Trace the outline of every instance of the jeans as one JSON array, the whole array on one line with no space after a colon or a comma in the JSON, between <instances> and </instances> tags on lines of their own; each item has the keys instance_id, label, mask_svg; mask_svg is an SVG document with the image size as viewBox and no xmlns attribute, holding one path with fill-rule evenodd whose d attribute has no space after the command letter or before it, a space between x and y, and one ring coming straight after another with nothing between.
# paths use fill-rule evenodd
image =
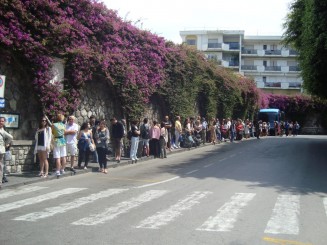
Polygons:
<instances>
[{"instance_id":1,"label":"jeans","mask_svg":"<svg viewBox=\"0 0 327 245\"><path fill-rule=\"evenodd\" d=\"M132 137L131 139L131 143L130 158L133 160L137 159L137 153L139 141L139 137Z\"/></svg>"},{"instance_id":2,"label":"jeans","mask_svg":"<svg viewBox=\"0 0 327 245\"><path fill-rule=\"evenodd\" d=\"M90 151L88 148L85 150L81 149L79 150L78 161L78 167L81 167L81 164L84 159L85 164L83 165L86 167L87 167L89 160Z\"/></svg>"},{"instance_id":3,"label":"jeans","mask_svg":"<svg viewBox=\"0 0 327 245\"><path fill-rule=\"evenodd\" d=\"M100 147L98 147L97 150L98 157L99 163L100 168L102 168L106 169L107 167L106 150L107 152L106 148Z\"/></svg>"},{"instance_id":4,"label":"jeans","mask_svg":"<svg viewBox=\"0 0 327 245\"><path fill-rule=\"evenodd\" d=\"M179 147L180 147L180 134L176 129L175 131L175 145Z\"/></svg>"}]
</instances>

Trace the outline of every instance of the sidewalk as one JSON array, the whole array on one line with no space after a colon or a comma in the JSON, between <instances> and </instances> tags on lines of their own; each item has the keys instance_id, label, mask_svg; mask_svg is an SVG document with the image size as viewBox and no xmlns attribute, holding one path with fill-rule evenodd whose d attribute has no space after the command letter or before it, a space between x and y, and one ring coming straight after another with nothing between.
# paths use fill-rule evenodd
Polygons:
<instances>
[{"instance_id":1,"label":"sidewalk","mask_svg":"<svg viewBox=\"0 0 327 245\"><path fill-rule=\"evenodd\" d=\"M34 183L39 182L52 180L57 178L54 171L50 172L47 178L42 178L38 176L39 171L35 171L31 172L25 172L17 174L16 173L8 174L7 176L8 182L2 184L2 190L9 188L12 188L20 186ZM108 160L107 163L108 168L113 168L130 164L133 162L128 158L123 157L119 163L113 160ZM87 170L81 169L76 169L76 175L83 174L91 172L97 172L99 168L99 164L97 163L89 162ZM175 154L176 153L185 151L189 150L186 148L178 148L180 149L175 149L171 151L167 151L167 155ZM65 174L60 176L60 178L64 178L74 176L67 166L66 169ZM143 162L149 160L154 159L155 158L152 156L139 158L138 162ZM211 145L212 144L207 143L206 145L202 145L197 148ZM114 157L110 157L110 159L114 159ZM196 148L193 147L191 150Z\"/></svg>"}]
</instances>

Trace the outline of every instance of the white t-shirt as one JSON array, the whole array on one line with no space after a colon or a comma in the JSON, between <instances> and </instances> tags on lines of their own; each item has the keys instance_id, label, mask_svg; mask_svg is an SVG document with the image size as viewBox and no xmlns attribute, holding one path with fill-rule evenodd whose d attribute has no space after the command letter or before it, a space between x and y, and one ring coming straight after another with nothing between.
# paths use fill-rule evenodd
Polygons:
<instances>
[{"instance_id":1,"label":"white t-shirt","mask_svg":"<svg viewBox=\"0 0 327 245\"><path fill-rule=\"evenodd\" d=\"M66 125L66 129L67 131L74 130L77 132L74 134L69 134L65 136L66 138L66 143L69 144L77 144L77 133L79 129L79 126L75 123L71 124L73 125L67 124Z\"/></svg>"}]
</instances>

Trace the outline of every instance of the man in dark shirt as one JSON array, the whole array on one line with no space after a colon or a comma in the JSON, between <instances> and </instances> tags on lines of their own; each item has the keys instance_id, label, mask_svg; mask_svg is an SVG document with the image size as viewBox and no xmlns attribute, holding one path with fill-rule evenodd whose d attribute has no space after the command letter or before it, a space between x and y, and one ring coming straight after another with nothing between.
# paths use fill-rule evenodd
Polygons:
<instances>
[{"instance_id":1,"label":"man in dark shirt","mask_svg":"<svg viewBox=\"0 0 327 245\"><path fill-rule=\"evenodd\" d=\"M95 116L93 115L91 115L89 119L89 121L91 128L90 128L92 132L93 139L95 142L95 134L97 129L98 123L96 120ZM98 155L96 150L92 152L93 156L93 162L98 163Z\"/></svg>"},{"instance_id":2,"label":"man in dark shirt","mask_svg":"<svg viewBox=\"0 0 327 245\"><path fill-rule=\"evenodd\" d=\"M122 139L124 135L124 128L123 124L116 119L117 118L112 118L110 121L112 125L111 134L111 139L113 148L115 152L115 159L119 164L121 157L121 151L122 143Z\"/></svg>"}]
</instances>

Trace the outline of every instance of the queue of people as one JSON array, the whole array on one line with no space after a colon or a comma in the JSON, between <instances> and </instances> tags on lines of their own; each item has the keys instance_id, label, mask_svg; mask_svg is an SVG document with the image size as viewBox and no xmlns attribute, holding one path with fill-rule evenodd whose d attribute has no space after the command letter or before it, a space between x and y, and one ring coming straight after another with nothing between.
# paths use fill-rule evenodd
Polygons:
<instances>
[{"instance_id":1,"label":"queue of people","mask_svg":"<svg viewBox=\"0 0 327 245\"><path fill-rule=\"evenodd\" d=\"M189 148L203 144L210 143L214 145L218 143L229 141L230 142L239 141L253 137L259 138L268 135L271 130L269 123L259 121L253 122L248 119L244 120L238 119L237 120L212 118L208 123L204 117L195 117L186 118L182 124L180 116L176 116L173 121L167 115L160 123L156 120L149 122L148 118L144 118L142 123L136 120L132 120L130 128L127 128L126 121L115 118L110 119L110 123L108 126L105 120L97 120L93 115L79 127L74 116L69 116L66 121L63 115L58 114L52 123L46 116L42 117L35 135L35 149L34 153L38 155L40 166L39 177L46 178L49 174L49 164L48 160L51 150L56 164L56 176L58 177L65 173L67 158L69 161L69 169L74 175L76 172L76 168L87 170L91 155L93 157L93 161L99 163L99 172L107 174L108 172L107 161L110 160L110 154L113 154L115 162L120 163L123 154L130 159L133 163L137 163L140 156L144 156L148 157L152 155L156 158L167 158L167 152L182 147ZM294 123L287 122L274 125L275 135L298 135L299 123ZM0 120L0 147L1 145L1 118ZM74 166L77 154L77 166ZM0 160L1 158L1 148L0 150Z\"/></svg>"}]
</instances>

